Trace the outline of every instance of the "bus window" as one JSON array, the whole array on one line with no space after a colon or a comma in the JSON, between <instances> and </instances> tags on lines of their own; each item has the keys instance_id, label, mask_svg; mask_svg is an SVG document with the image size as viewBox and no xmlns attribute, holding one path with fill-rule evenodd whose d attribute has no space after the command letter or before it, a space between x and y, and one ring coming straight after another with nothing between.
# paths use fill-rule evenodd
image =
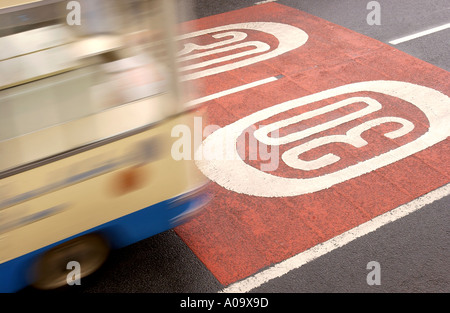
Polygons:
<instances>
[{"instance_id":1,"label":"bus window","mask_svg":"<svg viewBox=\"0 0 450 313\"><path fill-rule=\"evenodd\" d=\"M0 105L3 119L12 121L1 125L5 129L0 135L6 154L22 156L18 158L4 156L0 161L0 171L12 168L126 132L163 119L174 112L170 102L176 102L167 95L165 101L151 100L152 96L162 94L173 85L168 55L161 43L162 25L155 1L133 1L129 2L89 0L81 2L83 15L81 26L54 25L26 31L0 38L0 45L14 48L1 55L0 68ZM23 152L17 142L44 140L44 136L51 139L56 144L47 146L47 150L37 151L30 155ZM117 115L130 115L130 120L123 124L116 124ZM119 27L121 21L128 25L125 31ZM99 22L98 17L105 17L106 21ZM135 12L142 12L134 19ZM146 103L136 102L144 98ZM150 14L153 19L145 19Z\"/></svg>"}]
</instances>

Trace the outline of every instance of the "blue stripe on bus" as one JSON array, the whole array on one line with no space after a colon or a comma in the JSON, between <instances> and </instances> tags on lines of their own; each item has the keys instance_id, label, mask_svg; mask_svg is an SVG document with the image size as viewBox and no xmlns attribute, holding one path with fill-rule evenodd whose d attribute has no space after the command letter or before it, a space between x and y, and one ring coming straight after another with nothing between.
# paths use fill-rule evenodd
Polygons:
<instances>
[{"instance_id":1,"label":"blue stripe on bus","mask_svg":"<svg viewBox=\"0 0 450 313\"><path fill-rule=\"evenodd\" d=\"M192 212L197 211L209 201L209 197L206 194L202 193L192 196L186 197L186 195L179 196L156 204L117 219L98 226L76 235L39 249L4 263L0 264L0 292L16 292L29 285L33 282L33 266L42 254L54 247L62 243L83 235L91 233L98 233L104 236L109 243L112 249L116 249L129 245L177 226L185 222L192 217Z\"/></svg>"}]
</instances>

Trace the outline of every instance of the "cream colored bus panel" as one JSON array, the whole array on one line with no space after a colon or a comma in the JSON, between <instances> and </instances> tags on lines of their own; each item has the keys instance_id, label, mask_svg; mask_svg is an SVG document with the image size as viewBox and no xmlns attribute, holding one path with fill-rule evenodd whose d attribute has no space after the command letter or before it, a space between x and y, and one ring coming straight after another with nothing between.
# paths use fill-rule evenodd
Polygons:
<instances>
[{"instance_id":1,"label":"cream colored bus panel","mask_svg":"<svg viewBox=\"0 0 450 313\"><path fill-rule=\"evenodd\" d=\"M1 187L9 197L0 204L4 206L28 195L30 198L1 209L3 218L0 225L1 236L7 235L7 246L11 249L3 253L1 263L20 256L126 215L160 202L174 197L205 183L205 178L196 171L194 163L189 161L174 161L170 154L171 144L167 139L174 124L189 122L186 120L174 119L151 130L134 135L127 140L120 140L26 172L4 179ZM129 173L137 175L136 187L129 186ZM145 164L140 160L146 153L151 160ZM158 147L158 151L143 152L139 149L150 149ZM104 173L98 169L100 164L105 167ZM185 174L198 174L198 176L189 176ZM90 179L89 172L94 176Z\"/></svg>"}]
</instances>

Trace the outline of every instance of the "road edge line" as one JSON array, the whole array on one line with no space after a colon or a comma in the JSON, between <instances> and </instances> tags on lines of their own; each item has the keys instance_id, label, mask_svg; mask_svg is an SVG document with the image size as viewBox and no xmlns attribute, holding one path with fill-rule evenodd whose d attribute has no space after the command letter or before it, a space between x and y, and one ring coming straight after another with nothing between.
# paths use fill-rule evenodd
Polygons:
<instances>
[{"instance_id":1,"label":"road edge line","mask_svg":"<svg viewBox=\"0 0 450 313\"><path fill-rule=\"evenodd\" d=\"M417 198L412 201L376 217L325 242L319 244L309 249L253 275L240 281L231 284L218 292L221 293L243 293L248 292L274 279L282 276L338 248L342 247L356 239L375 231L383 226L399 219L449 195L450 195L450 183Z\"/></svg>"}]
</instances>

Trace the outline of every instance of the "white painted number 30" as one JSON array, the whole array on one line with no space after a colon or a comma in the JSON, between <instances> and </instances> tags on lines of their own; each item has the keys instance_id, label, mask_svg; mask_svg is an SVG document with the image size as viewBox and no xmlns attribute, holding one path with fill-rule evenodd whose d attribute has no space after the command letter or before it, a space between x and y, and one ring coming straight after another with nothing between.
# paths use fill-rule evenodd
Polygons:
<instances>
[{"instance_id":1,"label":"white painted number 30","mask_svg":"<svg viewBox=\"0 0 450 313\"><path fill-rule=\"evenodd\" d=\"M197 151L215 151L220 155L235 155L227 160L197 158L197 165L206 176L225 188L240 193L264 197L276 197L295 196L319 191L370 172L405 158L445 140L450 134L450 98L440 92L430 88L406 82L392 81L369 81L346 85L273 106L254 113L216 131L206 138ZM353 93L357 92L374 92L398 98L414 105L424 113L429 122L429 130L415 140L382 154L331 173L309 178L286 178L267 173L249 165L240 158L236 146L237 139L245 130L259 122L286 111L337 96ZM279 146L297 141L333 128L381 109L382 105L377 101L369 97L349 97L348 99L267 125L258 129L254 134L255 138L268 146ZM294 147L283 153L282 160L290 167L307 171L321 168L339 161L339 157L331 153L314 160L306 161L299 158L301 154L314 148L333 142L341 142L358 148L368 144L361 136L362 132L381 124L391 122L400 124L400 128L383 135L391 139L400 137L411 132L414 128L414 123L403 118L386 116L365 122L351 129L345 134L320 137ZM274 138L267 136L272 132L307 119L338 109L355 102L362 102L367 105L364 109L304 130L281 137ZM229 147L234 151L224 151Z\"/></svg>"}]
</instances>

